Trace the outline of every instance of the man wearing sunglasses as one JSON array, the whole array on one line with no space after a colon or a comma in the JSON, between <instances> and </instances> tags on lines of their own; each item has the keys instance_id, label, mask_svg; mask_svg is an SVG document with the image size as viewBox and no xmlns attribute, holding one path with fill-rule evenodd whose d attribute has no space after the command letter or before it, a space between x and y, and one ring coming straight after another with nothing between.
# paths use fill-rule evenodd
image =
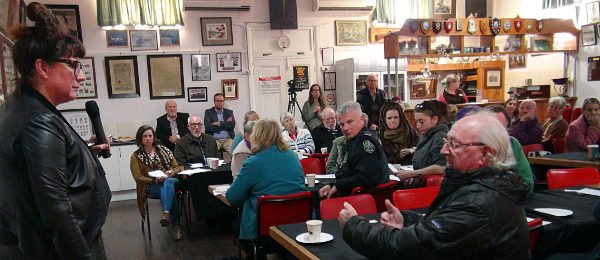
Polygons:
<instances>
[{"instance_id":1,"label":"man wearing sunglasses","mask_svg":"<svg viewBox=\"0 0 600 260\"><path fill-rule=\"evenodd\" d=\"M446 157L447 164L444 181L437 196L425 216L409 211L399 211L390 201L386 200L387 211L381 214L381 223L372 224L366 219L356 216L356 212L351 205L346 204L338 219L343 230L343 238L352 248L368 258L393 259L403 258L412 259L529 259L528 244L528 229L523 206L529 188L521 177L511 171L515 163L507 131L491 114L480 113L457 121L448 134L441 152Z\"/></svg>"}]
</instances>

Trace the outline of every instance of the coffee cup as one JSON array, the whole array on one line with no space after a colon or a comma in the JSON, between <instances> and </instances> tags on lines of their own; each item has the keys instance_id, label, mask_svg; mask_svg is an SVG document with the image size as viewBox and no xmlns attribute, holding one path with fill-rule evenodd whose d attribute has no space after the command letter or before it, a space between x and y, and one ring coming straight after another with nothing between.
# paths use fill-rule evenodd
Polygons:
<instances>
[{"instance_id":1,"label":"coffee cup","mask_svg":"<svg viewBox=\"0 0 600 260\"><path fill-rule=\"evenodd\" d=\"M599 146L597 145L588 145L587 147L588 157L589 159L593 159L598 158L598 152Z\"/></svg>"},{"instance_id":2,"label":"coffee cup","mask_svg":"<svg viewBox=\"0 0 600 260\"><path fill-rule=\"evenodd\" d=\"M321 147L321 152L322 154L326 154L328 149L326 148L328 147L323 147L322 149Z\"/></svg>"},{"instance_id":3,"label":"coffee cup","mask_svg":"<svg viewBox=\"0 0 600 260\"><path fill-rule=\"evenodd\" d=\"M217 158L207 158L207 166L212 169L217 169L218 167L218 163L219 159Z\"/></svg>"},{"instance_id":4,"label":"coffee cup","mask_svg":"<svg viewBox=\"0 0 600 260\"><path fill-rule=\"evenodd\" d=\"M303 153L298 151L296 152L299 160L302 160L303 158Z\"/></svg>"},{"instance_id":5,"label":"coffee cup","mask_svg":"<svg viewBox=\"0 0 600 260\"><path fill-rule=\"evenodd\" d=\"M308 187L314 187L315 185L316 174L306 174L307 183Z\"/></svg>"},{"instance_id":6,"label":"coffee cup","mask_svg":"<svg viewBox=\"0 0 600 260\"><path fill-rule=\"evenodd\" d=\"M308 220L310 221L306 221L308 233L308 241L312 242L316 242L320 241L321 232L322 222L321 220Z\"/></svg>"}]
</instances>

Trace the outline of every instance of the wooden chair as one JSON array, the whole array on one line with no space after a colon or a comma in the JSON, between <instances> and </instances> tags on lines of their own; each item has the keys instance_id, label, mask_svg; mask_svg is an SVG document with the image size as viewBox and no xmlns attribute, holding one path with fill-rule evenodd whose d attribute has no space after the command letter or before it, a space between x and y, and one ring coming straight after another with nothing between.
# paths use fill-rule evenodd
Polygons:
<instances>
[{"instance_id":1,"label":"wooden chair","mask_svg":"<svg viewBox=\"0 0 600 260\"><path fill-rule=\"evenodd\" d=\"M340 212L344 207L344 202L350 203L356 210L359 215L366 215L378 213L373 196L366 194L360 194L358 195L322 200L320 204L320 212L322 220L331 219L337 218Z\"/></svg>"},{"instance_id":2,"label":"wooden chair","mask_svg":"<svg viewBox=\"0 0 600 260\"><path fill-rule=\"evenodd\" d=\"M564 150L565 142L565 138L563 137L561 138L553 138L551 141L553 146L554 152L555 153L562 153Z\"/></svg>"},{"instance_id":3,"label":"wooden chair","mask_svg":"<svg viewBox=\"0 0 600 260\"><path fill-rule=\"evenodd\" d=\"M300 160L303 170L304 174L322 174L325 172L319 159L315 158L308 158Z\"/></svg>"},{"instance_id":4,"label":"wooden chair","mask_svg":"<svg viewBox=\"0 0 600 260\"><path fill-rule=\"evenodd\" d=\"M393 202L394 206L401 210L405 210L423 208L428 208L436 197L439 191L440 187L438 185L433 187L428 187L402 190L398 190L393 193Z\"/></svg>"},{"instance_id":5,"label":"wooden chair","mask_svg":"<svg viewBox=\"0 0 600 260\"><path fill-rule=\"evenodd\" d=\"M523 151L526 156L530 157L529 153L532 152L543 151L544 149L543 145L541 144L528 144L530 145L526 145L522 146Z\"/></svg>"},{"instance_id":6,"label":"wooden chair","mask_svg":"<svg viewBox=\"0 0 600 260\"><path fill-rule=\"evenodd\" d=\"M571 122L577 119L582 113L582 108L574 108L572 114L571 118Z\"/></svg>"},{"instance_id":7,"label":"wooden chair","mask_svg":"<svg viewBox=\"0 0 600 260\"><path fill-rule=\"evenodd\" d=\"M563 119L569 123L572 121L572 110L573 110L571 106L566 106L563 111L562 115Z\"/></svg>"},{"instance_id":8,"label":"wooden chair","mask_svg":"<svg viewBox=\"0 0 600 260\"><path fill-rule=\"evenodd\" d=\"M532 251L536 248L535 247L541 229L543 225L543 219L539 217L535 219L529 222L528 221L529 235L529 250Z\"/></svg>"},{"instance_id":9,"label":"wooden chair","mask_svg":"<svg viewBox=\"0 0 600 260\"><path fill-rule=\"evenodd\" d=\"M382 212L387 211L385 204L385 199L392 199L393 192L396 190L397 182L395 181L390 181L383 184L378 185L375 187L368 188L362 187L357 187L352 190L351 195L366 194L371 194L375 200L376 207L378 212Z\"/></svg>"},{"instance_id":10,"label":"wooden chair","mask_svg":"<svg viewBox=\"0 0 600 260\"><path fill-rule=\"evenodd\" d=\"M441 186L441 184L444 178L444 174L432 174L423 176L421 181L421 185L422 187Z\"/></svg>"},{"instance_id":11,"label":"wooden chair","mask_svg":"<svg viewBox=\"0 0 600 260\"><path fill-rule=\"evenodd\" d=\"M600 174L597 169L593 168L572 168L568 169L552 169L548 170L547 175L548 189L558 189L565 188L590 184L600 183Z\"/></svg>"}]
</instances>

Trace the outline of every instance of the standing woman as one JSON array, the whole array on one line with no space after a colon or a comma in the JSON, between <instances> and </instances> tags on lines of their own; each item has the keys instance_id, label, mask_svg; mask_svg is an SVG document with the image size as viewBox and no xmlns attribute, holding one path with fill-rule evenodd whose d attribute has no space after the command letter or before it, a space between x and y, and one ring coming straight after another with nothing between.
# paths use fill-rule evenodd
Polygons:
<instances>
[{"instance_id":1,"label":"standing woman","mask_svg":"<svg viewBox=\"0 0 600 260\"><path fill-rule=\"evenodd\" d=\"M177 241L182 240L183 232L179 223L179 212L177 208L177 203L175 191L176 186L179 182L177 175L183 168L177 164L173 154L167 147L157 144L157 140L154 129L151 126L143 125L138 130L136 134L136 143L139 148L131 155L130 164L130 169L136 182L137 200L140 213L144 220L144 205L146 197L146 193L150 193L154 197L160 198L163 210L160 222L162 226L172 225L171 234L172 238ZM156 178L149 176L149 172L161 170L166 176Z\"/></svg>"},{"instance_id":2,"label":"standing woman","mask_svg":"<svg viewBox=\"0 0 600 260\"><path fill-rule=\"evenodd\" d=\"M443 81L445 88L443 92L439 97L438 100L447 104L460 104L469 102L467 96L464 91L460 87L460 81L459 77L454 74L449 74Z\"/></svg>"},{"instance_id":3,"label":"standing woman","mask_svg":"<svg viewBox=\"0 0 600 260\"><path fill-rule=\"evenodd\" d=\"M509 120L508 128L510 129L515 122L519 119L518 102L517 98L510 97L505 101L504 105L510 117L510 122Z\"/></svg>"},{"instance_id":4,"label":"standing woman","mask_svg":"<svg viewBox=\"0 0 600 260\"><path fill-rule=\"evenodd\" d=\"M389 163L396 164L411 164L412 158L412 148L416 146L418 138L418 135L415 129L411 126L403 112L403 111L399 103L393 102L387 102L382 108L382 115L379 117L383 120L378 124L383 126L380 131L380 138Z\"/></svg>"},{"instance_id":5,"label":"standing woman","mask_svg":"<svg viewBox=\"0 0 600 260\"><path fill-rule=\"evenodd\" d=\"M311 132L317 127L323 123L321 116L321 112L326 106L323 99L322 94L321 87L317 84L313 84L310 89L308 100L304 104L302 110L302 117L305 122L307 127Z\"/></svg>"},{"instance_id":6,"label":"standing woman","mask_svg":"<svg viewBox=\"0 0 600 260\"><path fill-rule=\"evenodd\" d=\"M79 59L85 56L85 48L79 40L71 36L65 26L44 5L34 2L26 7L27 17L36 25L19 27L13 32L15 44L12 50L14 64L21 76L17 89L0 110L0 200L0 259L106 259L100 228L105 222L111 195L104 171L96 155L99 151L110 149L107 144L91 146L91 150L55 106L74 100L81 82L86 79Z\"/></svg>"}]
</instances>

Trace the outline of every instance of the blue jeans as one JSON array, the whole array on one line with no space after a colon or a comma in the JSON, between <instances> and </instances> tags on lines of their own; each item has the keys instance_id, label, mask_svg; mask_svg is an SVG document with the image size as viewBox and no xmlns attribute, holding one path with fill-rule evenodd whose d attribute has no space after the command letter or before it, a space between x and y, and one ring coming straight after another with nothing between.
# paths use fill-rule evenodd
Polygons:
<instances>
[{"instance_id":1,"label":"blue jeans","mask_svg":"<svg viewBox=\"0 0 600 260\"><path fill-rule=\"evenodd\" d=\"M153 185L148 186L148 191L152 196L160 198L163 210L169 212L171 216L171 224L179 224L180 220L175 191L175 187L180 181L176 178L169 178L162 183L158 183Z\"/></svg>"}]
</instances>

